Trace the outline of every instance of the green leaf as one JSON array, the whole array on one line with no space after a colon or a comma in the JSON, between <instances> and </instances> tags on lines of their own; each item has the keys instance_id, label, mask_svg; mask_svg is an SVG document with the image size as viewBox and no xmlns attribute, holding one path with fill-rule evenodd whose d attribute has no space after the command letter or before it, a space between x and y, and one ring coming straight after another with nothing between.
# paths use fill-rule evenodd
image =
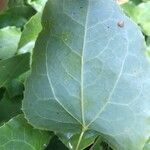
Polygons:
<instances>
[{"instance_id":1,"label":"green leaf","mask_svg":"<svg viewBox=\"0 0 150 150\"><path fill-rule=\"evenodd\" d=\"M22 95L24 90L24 86L22 82L17 79L13 79L12 81L8 82L7 86L6 84L5 87L7 92L10 98L12 98L19 95Z\"/></svg>"},{"instance_id":2,"label":"green leaf","mask_svg":"<svg viewBox=\"0 0 150 150\"><path fill-rule=\"evenodd\" d=\"M149 13L150 7L150 1L149 2L143 3L141 3L141 4L137 6L137 22L142 28L144 33L148 36L150 36L150 17Z\"/></svg>"},{"instance_id":3,"label":"green leaf","mask_svg":"<svg viewBox=\"0 0 150 150\"><path fill-rule=\"evenodd\" d=\"M22 96L17 96L13 98L10 98L7 92L6 91L3 98L0 102L0 123L5 122L3 121L7 121L13 117L21 113L21 108Z\"/></svg>"},{"instance_id":4,"label":"green leaf","mask_svg":"<svg viewBox=\"0 0 150 150\"><path fill-rule=\"evenodd\" d=\"M1 60L0 63L0 87L1 87L5 86L8 82L15 78L16 78L20 75L29 70L30 66L30 54L28 53L24 54L23 54L15 56L11 58L9 58L5 60Z\"/></svg>"},{"instance_id":5,"label":"green leaf","mask_svg":"<svg viewBox=\"0 0 150 150\"><path fill-rule=\"evenodd\" d=\"M50 142L47 148L45 149L48 150L68 150L68 148L59 140L57 136L54 136L50 141Z\"/></svg>"},{"instance_id":6,"label":"green leaf","mask_svg":"<svg viewBox=\"0 0 150 150\"><path fill-rule=\"evenodd\" d=\"M137 12L138 13L136 9L137 9L137 6L131 1L129 1L129 2L122 5L122 9L123 8L125 13L135 21L137 20L137 14L138 16Z\"/></svg>"},{"instance_id":7,"label":"green leaf","mask_svg":"<svg viewBox=\"0 0 150 150\"><path fill-rule=\"evenodd\" d=\"M29 125L28 125L26 120L23 117L23 115L20 115L12 119L1 127L0 128L0 149L3 150L13 150L11 149L20 150L18 149L25 150L44 150L45 146L46 146L50 139L50 135L46 132L45 131L41 131L34 129Z\"/></svg>"},{"instance_id":8,"label":"green leaf","mask_svg":"<svg viewBox=\"0 0 150 150\"><path fill-rule=\"evenodd\" d=\"M9 0L8 3L8 7L11 8L23 6L25 6L25 0Z\"/></svg>"},{"instance_id":9,"label":"green leaf","mask_svg":"<svg viewBox=\"0 0 150 150\"><path fill-rule=\"evenodd\" d=\"M76 134L68 132L66 133L56 133L57 135L64 144L70 149L75 149L77 144L78 144L79 136L80 138L80 133L78 134ZM89 146L94 143L95 140L97 136L97 133L94 133L90 131L87 132L83 135L81 143L79 147L79 149L84 149L88 146Z\"/></svg>"},{"instance_id":10,"label":"green leaf","mask_svg":"<svg viewBox=\"0 0 150 150\"><path fill-rule=\"evenodd\" d=\"M38 13L31 18L24 27L24 30L23 30L19 44L19 48L18 52L19 54L21 53L32 52L33 48L34 48L35 42L39 33L40 32L42 28L41 23L41 15L42 15L40 12Z\"/></svg>"},{"instance_id":11,"label":"green leaf","mask_svg":"<svg viewBox=\"0 0 150 150\"><path fill-rule=\"evenodd\" d=\"M48 0L27 0L28 4L30 4L35 10L40 11L44 8L45 4L47 1Z\"/></svg>"},{"instance_id":12,"label":"green leaf","mask_svg":"<svg viewBox=\"0 0 150 150\"><path fill-rule=\"evenodd\" d=\"M19 5L16 0L15 3L13 0L11 6L8 10L4 11L1 15L0 13L0 28L7 27L5 26L10 26L23 27L24 25L31 16L35 14L35 10L30 6L23 5L21 4Z\"/></svg>"},{"instance_id":13,"label":"green leaf","mask_svg":"<svg viewBox=\"0 0 150 150\"><path fill-rule=\"evenodd\" d=\"M1 29L0 30L0 59L5 59L11 57L16 53L18 46L19 41L21 36L21 32L20 29L19 29L15 27L6 27Z\"/></svg>"},{"instance_id":14,"label":"green leaf","mask_svg":"<svg viewBox=\"0 0 150 150\"><path fill-rule=\"evenodd\" d=\"M143 149L144 150L150 150L150 138L146 143Z\"/></svg>"},{"instance_id":15,"label":"green leaf","mask_svg":"<svg viewBox=\"0 0 150 150\"><path fill-rule=\"evenodd\" d=\"M86 131L90 130L98 132L116 150L141 150L150 135L150 127L149 123L150 111L149 91L150 87L149 76L150 78L150 66L145 54L145 44L143 36L138 27L129 19L125 16L116 3L112 0L71 0L66 0L62 1L58 0L49 0L45 8L42 22L43 30L40 34L36 43L33 56L32 72L26 83L26 89L23 104L23 110L29 122L37 128L46 129L57 132L68 132L81 133L77 144L75 150L78 150L82 143L82 139Z\"/></svg>"}]
</instances>

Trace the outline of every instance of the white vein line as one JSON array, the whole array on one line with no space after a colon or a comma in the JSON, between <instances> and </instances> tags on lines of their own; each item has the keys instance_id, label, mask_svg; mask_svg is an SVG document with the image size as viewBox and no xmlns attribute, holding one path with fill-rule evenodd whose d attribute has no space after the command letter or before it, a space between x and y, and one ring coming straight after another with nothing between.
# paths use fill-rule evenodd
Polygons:
<instances>
[{"instance_id":1,"label":"white vein line","mask_svg":"<svg viewBox=\"0 0 150 150\"><path fill-rule=\"evenodd\" d=\"M81 57L80 53L79 53L76 51L63 40L62 40L65 45L74 53L80 57Z\"/></svg>"},{"instance_id":2,"label":"white vein line","mask_svg":"<svg viewBox=\"0 0 150 150\"><path fill-rule=\"evenodd\" d=\"M87 60L86 63L89 62L94 59L99 58L99 56L100 56L108 49L110 44L116 37L120 35L121 34L113 34L115 35L111 37L108 41L107 45L99 52L97 56L94 57Z\"/></svg>"},{"instance_id":3,"label":"white vein line","mask_svg":"<svg viewBox=\"0 0 150 150\"><path fill-rule=\"evenodd\" d=\"M87 12L85 25L84 32L83 48L82 52L81 63L81 108L82 118L83 126L85 126L84 110L84 98L83 100L84 96L83 98L84 89L83 91L84 81L83 75L84 73L84 53L86 44L87 30L88 23L89 11L89 6L90 4L88 0Z\"/></svg>"},{"instance_id":4,"label":"white vein line","mask_svg":"<svg viewBox=\"0 0 150 150\"><path fill-rule=\"evenodd\" d=\"M120 79L123 72L125 62L128 55L129 47L129 42L127 38L127 37L126 35L127 45L127 50L124 58L122 63L120 71L115 83L113 88L111 92L110 93L110 94L106 103L102 108L93 119L87 126L88 128L97 118L98 120L98 118L100 115L105 109L110 102L110 98L111 99L118 84Z\"/></svg>"},{"instance_id":5,"label":"white vein line","mask_svg":"<svg viewBox=\"0 0 150 150\"><path fill-rule=\"evenodd\" d=\"M25 141L16 139L11 139L13 140L10 140L2 145L0 147L3 146L4 147L11 142L18 142L23 143L27 145L33 149L34 150L36 150L36 148L29 143ZM13 143L12 146L13 149L11 150L14 150L14 145Z\"/></svg>"},{"instance_id":6,"label":"white vein line","mask_svg":"<svg viewBox=\"0 0 150 150\"><path fill-rule=\"evenodd\" d=\"M69 76L74 79L77 83L80 83L80 81L70 73L69 72L65 67L63 63L61 63L62 67L68 75Z\"/></svg>"},{"instance_id":7,"label":"white vein line","mask_svg":"<svg viewBox=\"0 0 150 150\"><path fill-rule=\"evenodd\" d=\"M113 13L114 15L114 10L112 8L112 12L109 14L111 14L107 19L102 21L98 21L97 23L87 29L89 30L99 25L101 25L106 22L109 21L116 21L116 19L112 19Z\"/></svg>"},{"instance_id":8,"label":"white vein line","mask_svg":"<svg viewBox=\"0 0 150 150\"><path fill-rule=\"evenodd\" d=\"M109 104L121 106L129 107L129 105L124 103L111 102L108 102Z\"/></svg>"},{"instance_id":9,"label":"white vein line","mask_svg":"<svg viewBox=\"0 0 150 150\"><path fill-rule=\"evenodd\" d=\"M65 12L63 11L65 15L75 22L76 23L83 27L84 27L84 25L80 23L80 22L76 20L71 16Z\"/></svg>"},{"instance_id":10,"label":"white vein line","mask_svg":"<svg viewBox=\"0 0 150 150\"><path fill-rule=\"evenodd\" d=\"M47 49L48 51L48 42L47 42L45 56L46 62L45 60L46 66L46 72L49 84L53 94L54 98L63 109L72 117L80 124L82 125L82 123L69 112L65 107L58 99L55 93L55 91L52 85L52 83L49 73L48 69L49 71L48 66L48 58L47 57L48 53Z\"/></svg>"},{"instance_id":11,"label":"white vein line","mask_svg":"<svg viewBox=\"0 0 150 150\"><path fill-rule=\"evenodd\" d=\"M76 20L71 16L64 11L65 9L64 10L65 0L63 0L63 13L72 20L83 27L85 26Z\"/></svg>"}]
</instances>

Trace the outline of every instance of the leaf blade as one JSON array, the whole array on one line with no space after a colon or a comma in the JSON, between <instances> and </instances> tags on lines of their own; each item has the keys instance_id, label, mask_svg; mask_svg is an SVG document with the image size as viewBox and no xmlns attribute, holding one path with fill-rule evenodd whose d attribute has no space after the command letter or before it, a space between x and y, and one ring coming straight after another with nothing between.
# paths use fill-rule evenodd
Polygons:
<instances>
[{"instance_id":1,"label":"leaf blade","mask_svg":"<svg viewBox=\"0 0 150 150\"><path fill-rule=\"evenodd\" d=\"M85 130L93 130L99 132L115 149L119 150L134 149L141 150L145 142L149 136L149 125L147 124L149 113L148 108L141 104L140 99L144 99L144 103L149 106L148 96L143 97L143 92L148 95L145 87L150 85L144 81L148 79L149 69L149 65L145 57L144 50L145 46L143 37L137 26L122 13L114 1L109 0L109 2L96 0L82 1L71 1L65 0L61 2L49 0L44 11L43 21L42 22L43 30L37 41L33 57L34 62L32 66L32 73L27 82L26 87L25 98L23 104L23 110L30 123L39 128L63 132L71 132L82 133L79 139L76 149L78 149ZM34 113L31 111L34 106L37 108ZM45 91L41 90L40 84L44 86ZM140 119L141 124L138 124L138 119ZM141 131L141 126L145 127ZM38 118L38 121L33 118ZM35 101L32 100L34 96ZM140 106L140 112L138 109Z\"/></svg>"}]
</instances>

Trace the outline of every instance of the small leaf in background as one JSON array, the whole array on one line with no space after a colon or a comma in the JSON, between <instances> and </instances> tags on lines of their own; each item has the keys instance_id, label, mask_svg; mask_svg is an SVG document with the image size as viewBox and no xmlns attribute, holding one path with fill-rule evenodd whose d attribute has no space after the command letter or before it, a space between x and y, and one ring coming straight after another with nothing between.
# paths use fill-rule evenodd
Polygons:
<instances>
[{"instance_id":1,"label":"small leaf in background","mask_svg":"<svg viewBox=\"0 0 150 150\"><path fill-rule=\"evenodd\" d=\"M23 28L24 24L26 23L28 19L36 13L34 9L30 6L25 4L22 0L20 1L16 0L18 1L10 0L8 4L9 8L1 13L0 16L0 28L2 28L8 26L14 26Z\"/></svg>"},{"instance_id":2,"label":"small leaf in background","mask_svg":"<svg viewBox=\"0 0 150 150\"><path fill-rule=\"evenodd\" d=\"M130 0L116 0L119 5L120 3L120 5L128 2Z\"/></svg>"},{"instance_id":3,"label":"small leaf in background","mask_svg":"<svg viewBox=\"0 0 150 150\"><path fill-rule=\"evenodd\" d=\"M138 3L138 5L136 5L133 1L129 1L129 2L123 5L122 6L124 10L135 22L141 26L142 30L145 35L150 36L150 14L149 16L150 8L150 1Z\"/></svg>"},{"instance_id":4,"label":"small leaf in background","mask_svg":"<svg viewBox=\"0 0 150 150\"><path fill-rule=\"evenodd\" d=\"M123 8L125 13L135 21L138 20L136 19L138 14L137 13L137 9L136 11L137 8L134 2L133 1L129 1L129 2L122 5L122 9Z\"/></svg>"},{"instance_id":5,"label":"small leaf in background","mask_svg":"<svg viewBox=\"0 0 150 150\"><path fill-rule=\"evenodd\" d=\"M23 83L17 79L13 79L12 81L8 82L5 86L7 92L10 98L13 98L19 95L20 96L22 96L23 95L24 87Z\"/></svg>"},{"instance_id":6,"label":"small leaf in background","mask_svg":"<svg viewBox=\"0 0 150 150\"><path fill-rule=\"evenodd\" d=\"M1 60L0 63L0 87L3 87L4 86L13 79L16 78L30 69L30 54L28 53L24 54L23 54L15 56L11 58L9 58L5 60Z\"/></svg>"},{"instance_id":7,"label":"small leaf in background","mask_svg":"<svg viewBox=\"0 0 150 150\"><path fill-rule=\"evenodd\" d=\"M45 4L47 1L48 0L27 0L27 3L31 5L35 10L40 11L44 8Z\"/></svg>"},{"instance_id":8,"label":"small leaf in background","mask_svg":"<svg viewBox=\"0 0 150 150\"><path fill-rule=\"evenodd\" d=\"M24 118L23 115L19 115L19 116L13 118L2 126L0 128L0 149L3 150L20 150L18 149L25 150L44 150L48 143L51 138L51 136L48 132L37 130L30 126Z\"/></svg>"},{"instance_id":9,"label":"small leaf in background","mask_svg":"<svg viewBox=\"0 0 150 150\"><path fill-rule=\"evenodd\" d=\"M61 142L57 136L54 136L50 141L49 145L48 146L45 150L68 150L68 148Z\"/></svg>"},{"instance_id":10,"label":"small leaf in background","mask_svg":"<svg viewBox=\"0 0 150 150\"><path fill-rule=\"evenodd\" d=\"M40 12L36 14L32 17L31 18L24 27L24 30L23 30L19 44L18 51L19 54L28 52L32 52L33 48L34 48L35 42L39 33L40 32L42 28L41 23L41 19L42 13Z\"/></svg>"},{"instance_id":11,"label":"small leaf in background","mask_svg":"<svg viewBox=\"0 0 150 150\"><path fill-rule=\"evenodd\" d=\"M6 91L3 97L0 101L0 123L7 121L13 117L19 114L21 114L22 111L21 110L22 96L17 96L13 98L10 98L7 92Z\"/></svg>"},{"instance_id":12,"label":"small leaf in background","mask_svg":"<svg viewBox=\"0 0 150 150\"><path fill-rule=\"evenodd\" d=\"M103 142L102 138L100 136L89 150L112 150L108 145L107 143Z\"/></svg>"},{"instance_id":13,"label":"small leaf in background","mask_svg":"<svg viewBox=\"0 0 150 150\"><path fill-rule=\"evenodd\" d=\"M147 1L149 2L139 4L137 7L137 23L142 27L144 34L147 34L145 35L150 36L150 14L149 16L150 8L150 1Z\"/></svg>"},{"instance_id":14,"label":"small leaf in background","mask_svg":"<svg viewBox=\"0 0 150 150\"><path fill-rule=\"evenodd\" d=\"M150 138L146 143L143 149L144 150L150 150Z\"/></svg>"},{"instance_id":15,"label":"small leaf in background","mask_svg":"<svg viewBox=\"0 0 150 150\"><path fill-rule=\"evenodd\" d=\"M16 53L18 46L19 41L21 36L21 32L19 28L13 27L6 27L1 29L0 30L0 59L4 59L14 56L15 52Z\"/></svg>"}]
</instances>

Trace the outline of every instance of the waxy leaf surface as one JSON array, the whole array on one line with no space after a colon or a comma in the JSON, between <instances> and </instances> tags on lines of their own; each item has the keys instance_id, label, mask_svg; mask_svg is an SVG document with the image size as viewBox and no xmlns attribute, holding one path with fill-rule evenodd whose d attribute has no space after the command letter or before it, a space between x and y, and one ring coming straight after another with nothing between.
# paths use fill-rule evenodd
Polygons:
<instances>
[{"instance_id":1,"label":"waxy leaf surface","mask_svg":"<svg viewBox=\"0 0 150 150\"><path fill-rule=\"evenodd\" d=\"M26 88L25 97L23 103L23 110L29 122L37 128L60 132L74 132L81 133L75 148L76 150L80 149L84 135L87 130L95 131L99 134L116 150L141 150L148 139L150 134L150 99L149 101L150 93L150 65L145 56L145 48L144 39L138 27L129 19L122 12L114 0L54 0L49 0L46 6L42 20L43 31L40 34L35 46L33 57L32 72L26 84Z\"/></svg>"}]
</instances>

